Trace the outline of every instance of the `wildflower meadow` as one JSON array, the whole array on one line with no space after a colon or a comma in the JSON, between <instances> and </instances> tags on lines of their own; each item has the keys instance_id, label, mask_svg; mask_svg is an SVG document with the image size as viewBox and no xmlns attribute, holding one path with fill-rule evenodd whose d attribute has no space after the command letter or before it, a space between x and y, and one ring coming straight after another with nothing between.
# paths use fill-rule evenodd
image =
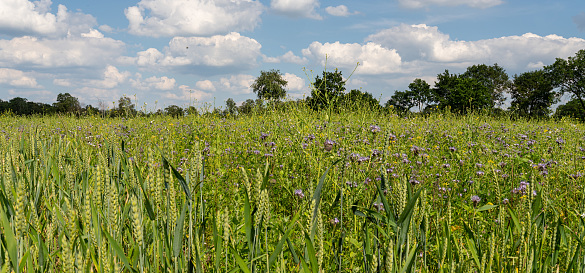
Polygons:
<instances>
[{"instance_id":1,"label":"wildflower meadow","mask_svg":"<svg viewBox=\"0 0 585 273\"><path fill-rule=\"evenodd\" d=\"M95 116L0 117L0 271L7 272L487 272L585 272L585 241L585 125L569 120L527 120L473 113L463 116L442 112L407 117L364 109L346 113L316 112L293 103L285 109L270 109L243 116L190 115L181 117L157 116L104 118Z\"/></svg>"}]
</instances>

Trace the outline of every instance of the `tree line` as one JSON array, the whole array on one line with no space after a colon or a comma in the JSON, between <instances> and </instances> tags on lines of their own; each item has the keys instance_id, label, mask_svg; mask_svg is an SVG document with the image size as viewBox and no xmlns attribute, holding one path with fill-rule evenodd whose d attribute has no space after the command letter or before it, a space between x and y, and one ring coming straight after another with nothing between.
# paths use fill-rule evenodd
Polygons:
<instances>
[{"instance_id":1,"label":"tree line","mask_svg":"<svg viewBox=\"0 0 585 273\"><path fill-rule=\"evenodd\" d=\"M353 89L347 92L341 70L325 71L311 82L311 96L293 101L282 101L286 96L286 87L288 83L279 70L262 71L251 86L253 92L257 95L257 99L248 99L239 106L232 98L228 98L224 109L214 107L203 113L224 116L232 116L243 115L271 108L283 107L289 104L303 104L316 111L346 111L358 108L362 108L380 111L391 111L406 115L414 112L425 113L439 109L464 114L473 111L483 111L496 114L507 113L528 118L561 117L568 116L585 121L585 50L581 50L574 55L565 59L559 58L552 64L537 70L526 72L509 77L505 70L497 64L491 65L480 64L469 66L462 74L452 74L447 70L437 76L433 86L421 79L416 79L403 91L397 91L383 104L370 93L359 89ZM137 110L131 99L123 95L112 109L105 109L103 104L99 109L89 105L82 107L78 99L68 93L59 93L56 103L50 104L32 102L18 96L8 101L0 100L0 112L10 112L17 115L52 114L99 115L110 117L145 115L168 115L177 117L187 115L200 114L198 109L193 106L183 108L174 104L150 114ZM566 104L558 106L554 114L551 108L566 93L572 97ZM502 108L508 96L512 101L507 109Z\"/></svg>"}]
</instances>

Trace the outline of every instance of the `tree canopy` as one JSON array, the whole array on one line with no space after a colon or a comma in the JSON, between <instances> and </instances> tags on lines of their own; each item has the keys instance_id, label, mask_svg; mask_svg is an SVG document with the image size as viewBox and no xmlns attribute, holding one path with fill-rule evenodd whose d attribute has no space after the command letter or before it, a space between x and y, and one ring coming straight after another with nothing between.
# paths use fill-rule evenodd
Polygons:
<instances>
[{"instance_id":1,"label":"tree canopy","mask_svg":"<svg viewBox=\"0 0 585 273\"><path fill-rule=\"evenodd\" d=\"M251 87L254 93L256 93L259 99L270 100L280 100L286 96L286 92L285 88L288 83L283 77L279 70L273 69L269 71L261 71L261 75L255 80Z\"/></svg>"}]
</instances>

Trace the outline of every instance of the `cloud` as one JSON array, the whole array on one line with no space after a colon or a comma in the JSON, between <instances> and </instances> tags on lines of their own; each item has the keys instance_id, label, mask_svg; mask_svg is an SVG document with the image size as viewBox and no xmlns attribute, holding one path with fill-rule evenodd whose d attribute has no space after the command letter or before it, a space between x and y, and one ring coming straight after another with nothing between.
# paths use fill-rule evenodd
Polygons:
<instances>
[{"instance_id":1,"label":"cloud","mask_svg":"<svg viewBox=\"0 0 585 273\"><path fill-rule=\"evenodd\" d=\"M573 17L573 21L576 25L579 30L583 32L585 32L585 12L581 12Z\"/></svg>"},{"instance_id":2,"label":"cloud","mask_svg":"<svg viewBox=\"0 0 585 273\"><path fill-rule=\"evenodd\" d=\"M438 28L425 25L402 25L381 31L366 38L366 41L377 43L385 48L394 49L407 62L420 65L424 62L428 63L441 63L456 66L466 66L481 63L496 63L513 70L533 68L535 63L551 63L558 57L566 58L585 47L585 40L580 38L566 38L555 35L541 36L531 33L527 33L520 36L509 36L473 41L457 41L450 39L449 35L440 32Z\"/></svg>"},{"instance_id":3,"label":"cloud","mask_svg":"<svg viewBox=\"0 0 585 273\"><path fill-rule=\"evenodd\" d=\"M384 48L379 44L371 42L364 45L355 43L349 44L343 44L339 42L322 44L319 42L314 42L307 48L302 50L303 55L323 66L333 67L351 71L353 70L358 62L360 64L356 71L357 74L368 74L373 75L380 74L395 73L400 71L401 63L401 56L393 49Z\"/></svg>"},{"instance_id":4,"label":"cloud","mask_svg":"<svg viewBox=\"0 0 585 273\"><path fill-rule=\"evenodd\" d=\"M252 31L259 23L264 7L259 1L247 0L218 0L214 1L196 0L142 0L135 6L130 7L125 10L125 15L129 22L129 32L135 35L156 37L167 36L204 36L227 33L231 31Z\"/></svg>"},{"instance_id":5,"label":"cloud","mask_svg":"<svg viewBox=\"0 0 585 273\"><path fill-rule=\"evenodd\" d=\"M73 85L70 80L66 79L54 79L53 82L54 85L66 87L71 87Z\"/></svg>"},{"instance_id":6,"label":"cloud","mask_svg":"<svg viewBox=\"0 0 585 273\"><path fill-rule=\"evenodd\" d=\"M37 82L35 78L27 76L23 71L13 69L5 68L0 68L0 84L7 84L16 87L38 88L40 87Z\"/></svg>"},{"instance_id":7,"label":"cloud","mask_svg":"<svg viewBox=\"0 0 585 273\"><path fill-rule=\"evenodd\" d=\"M288 73L284 73L283 78L287 81L287 85L286 87L289 91L293 91L295 93L304 92L308 91L308 87L306 86L305 81L304 79L294 74Z\"/></svg>"},{"instance_id":8,"label":"cloud","mask_svg":"<svg viewBox=\"0 0 585 273\"><path fill-rule=\"evenodd\" d=\"M164 53L152 48L137 53L137 57L129 58L123 58L123 63L133 63L139 66L147 68L161 68L165 67L174 68L180 68L189 73L195 73L208 74L212 73L221 74L227 73L231 70L242 70L254 67L257 63L257 58L261 56L260 50L261 46L256 40L243 36L238 33L233 32L226 35L218 35L207 38L205 37L175 37L169 42L169 46L164 49ZM192 68L204 68L198 70Z\"/></svg>"},{"instance_id":9,"label":"cloud","mask_svg":"<svg viewBox=\"0 0 585 273\"><path fill-rule=\"evenodd\" d=\"M199 101L203 101L213 97L212 93L205 92L200 90L194 89L186 85L180 85L178 91L169 91L161 94L162 97L170 100L179 105L191 104L191 102Z\"/></svg>"},{"instance_id":10,"label":"cloud","mask_svg":"<svg viewBox=\"0 0 585 273\"><path fill-rule=\"evenodd\" d=\"M335 7L331 6L326 7L326 12L331 15L336 16L346 17L355 14L357 14L357 12L353 13L349 12L348 7L344 5L340 5Z\"/></svg>"},{"instance_id":11,"label":"cloud","mask_svg":"<svg viewBox=\"0 0 585 273\"><path fill-rule=\"evenodd\" d=\"M453 6L466 5L475 8L488 8L502 4L504 0L399 0L399 2L403 7L410 8L423 8L431 6Z\"/></svg>"},{"instance_id":12,"label":"cloud","mask_svg":"<svg viewBox=\"0 0 585 273\"><path fill-rule=\"evenodd\" d=\"M115 59L121 55L125 48L125 43L109 38L83 37L70 37L58 39L39 38L27 36L5 40L0 40L0 66L9 67L21 67L43 69L68 68L91 67L103 67L108 63L113 63Z\"/></svg>"},{"instance_id":13,"label":"cloud","mask_svg":"<svg viewBox=\"0 0 585 273\"><path fill-rule=\"evenodd\" d=\"M148 90L152 89L165 90L171 90L175 89L176 85L176 80L173 78L169 78L165 76L159 77L153 76L142 80L142 76L140 73L136 73L136 79L128 79L133 87L140 90Z\"/></svg>"},{"instance_id":14,"label":"cloud","mask_svg":"<svg viewBox=\"0 0 585 273\"><path fill-rule=\"evenodd\" d=\"M119 84L124 83L131 74L127 71L121 72L115 67L110 65L106 67L103 73L103 80L90 80L88 84L95 86L99 88L111 89L118 86Z\"/></svg>"},{"instance_id":15,"label":"cloud","mask_svg":"<svg viewBox=\"0 0 585 273\"><path fill-rule=\"evenodd\" d=\"M204 81L200 81L196 82L196 87L203 90L208 91L215 91L216 89L213 83L209 80L202 80Z\"/></svg>"},{"instance_id":16,"label":"cloud","mask_svg":"<svg viewBox=\"0 0 585 273\"><path fill-rule=\"evenodd\" d=\"M316 11L317 8L319 8L320 4L318 0L271 0L270 8L277 13L282 14L289 17L296 18L303 17L312 19L321 20L322 18Z\"/></svg>"},{"instance_id":17,"label":"cloud","mask_svg":"<svg viewBox=\"0 0 585 273\"><path fill-rule=\"evenodd\" d=\"M307 58L303 57L296 56L292 51L287 52L281 56L277 57L268 57L264 56L263 61L269 63L281 63L281 62L298 64L299 65L306 64L308 60Z\"/></svg>"},{"instance_id":18,"label":"cloud","mask_svg":"<svg viewBox=\"0 0 585 273\"><path fill-rule=\"evenodd\" d=\"M87 31L96 25L96 20L93 16L79 12L69 12L66 6L62 5L58 5L56 14L50 13L52 2L49 0L43 0L31 2L24 0L15 0L11 1L0 1L0 33L14 37L24 35L37 35L51 37L62 37L71 34L76 35Z\"/></svg>"}]
</instances>

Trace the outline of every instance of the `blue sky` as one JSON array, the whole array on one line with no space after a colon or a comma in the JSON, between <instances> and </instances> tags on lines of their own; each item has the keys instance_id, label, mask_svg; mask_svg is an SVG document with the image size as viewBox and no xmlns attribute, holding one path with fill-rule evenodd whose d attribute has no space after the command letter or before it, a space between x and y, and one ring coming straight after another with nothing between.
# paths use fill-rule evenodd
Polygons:
<instances>
[{"instance_id":1,"label":"blue sky","mask_svg":"<svg viewBox=\"0 0 585 273\"><path fill-rule=\"evenodd\" d=\"M453 73L460 73L473 64L500 64L510 76L549 65L557 58L566 58L585 48L585 1L551 0L388 0L384 1L302 0L111 0L96 1L75 0L0 0L0 99L8 100L14 97L24 97L32 101L53 103L59 93L68 92L79 98L82 103L109 109L120 96L126 95L133 99L139 109L153 110L171 105L202 107L208 105L224 106L226 98L233 98L237 103L256 96L249 87L262 70L279 69L288 81L288 94L293 100L310 94L310 82L325 69L340 69L346 78L360 64L347 82L347 89L361 89L371 93L384 103L397 90L404 90L415 78L421 78L433 85L437 75L447 69Z\"/></svg>"}]
</instances>

